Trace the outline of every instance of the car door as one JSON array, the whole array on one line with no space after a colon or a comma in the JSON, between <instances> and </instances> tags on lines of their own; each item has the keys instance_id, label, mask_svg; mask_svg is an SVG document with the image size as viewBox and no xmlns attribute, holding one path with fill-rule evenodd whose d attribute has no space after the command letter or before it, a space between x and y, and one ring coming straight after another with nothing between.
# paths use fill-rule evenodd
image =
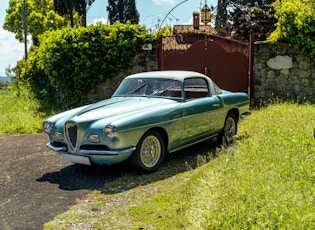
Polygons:
<instances>
[{"instance_id":1,"label":"car door","mask_svg":"<svg viewBox=\"0 0 315 230\"><path fill-rule=\"evenodd\" d=\"M186 100L181 104L182 116L182 122L184 131L184 135L182 137L182 146L205 138L210 136L214 134L218 131L220 125L223 105L220 99L216 95L212 96L209 90L208 82L203 78L193 78L184 80L185 98Z\"/></svg>"}]
</instances>

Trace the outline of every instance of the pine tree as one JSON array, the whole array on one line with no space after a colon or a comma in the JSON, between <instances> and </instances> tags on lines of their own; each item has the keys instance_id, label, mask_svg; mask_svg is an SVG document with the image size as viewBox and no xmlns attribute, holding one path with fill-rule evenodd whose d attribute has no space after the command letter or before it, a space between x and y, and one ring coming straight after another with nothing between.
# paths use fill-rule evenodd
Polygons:
<instances>
[{"instance_id":1,"label":"pine tree","mask_svg":"<svg viewBox=\"0 0 315 230\"><path fill-rule=\"evenodd\" d=\"M133 24L138 24L139 22L139 14L136 8L136 4L135 0L108 0L108 4L107 9L108 13L108 17L110 24L113 24L117 22L125 23L129 21Z\"/></svg>"}]
</instances>

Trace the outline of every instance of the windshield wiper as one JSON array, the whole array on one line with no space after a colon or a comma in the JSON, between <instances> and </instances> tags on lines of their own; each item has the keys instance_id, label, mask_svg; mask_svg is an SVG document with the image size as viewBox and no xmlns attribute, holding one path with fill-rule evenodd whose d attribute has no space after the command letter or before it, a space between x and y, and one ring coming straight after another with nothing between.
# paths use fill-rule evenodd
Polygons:
<instances>
[{"instance_id":1,"label":"windshield wiper","mask_svg":"<svg viewBox=\"0 0 315 230\"><path fill-rule=\"evenodd\" d=\"M144 83L134 90L131 91L125 94L134 94L138 92L140 90L145 86L147 86L151 88L152 88L152 85L151 87L147 81L142 79L142 80Z\"/></svg>"},{"instance_id":2,"label":"windshield wiper","mask_svg":"<svg viewBox=\"0 0 315 230\"><path fill-rule=\"evenodd\" d=\"M128 94L131 93L135 93L142 89L143 87L147 85L147 82L144 82L144 83L134 90L128 93Z\"/></svg>"}]
</instances>

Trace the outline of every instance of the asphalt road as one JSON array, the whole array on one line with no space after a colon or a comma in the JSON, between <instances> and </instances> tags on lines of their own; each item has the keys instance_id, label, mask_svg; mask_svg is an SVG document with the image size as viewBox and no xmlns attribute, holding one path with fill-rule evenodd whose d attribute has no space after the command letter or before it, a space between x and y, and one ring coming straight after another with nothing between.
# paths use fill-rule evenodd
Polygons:
<instances>
[{"instance_id":1,"label":"asphalt road","mask_svg":"<svg viewBox=\"0 0 315 230\"><path fill-rule=\"evenodd\" d=\"M0 170L0 230L22 230L42 229L45 222L52 220L55 216L66 211L73 205L75 205L78 199L83 199L89 192L102 188L104 184L120 176L120 171L115 167L86 167L80 168L70 163L64 162L60 156L46 147L47 139L46 135L42 134L22 135L14 135L0 134L0 159L1 163Z\"/></svg>"}]
</instances>

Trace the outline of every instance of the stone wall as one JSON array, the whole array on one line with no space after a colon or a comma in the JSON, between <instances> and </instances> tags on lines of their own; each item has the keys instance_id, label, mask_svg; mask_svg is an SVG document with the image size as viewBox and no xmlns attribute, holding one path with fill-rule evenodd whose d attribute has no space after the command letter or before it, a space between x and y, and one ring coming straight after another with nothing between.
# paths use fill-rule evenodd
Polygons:
<instances>
[{"instance_id":1,"label":"stone wall","mask_svg":"<svg viewBox=\"0 0 315 230\"><path fill-rule=\"evenodd\" d=\"M158 48L157 44L149 44L148 46L144 47L142 52L134 57L132 62L134 64L132 68L120 73L114 78L108 79L90 91L86 102L82 102L85 104L89 103L93 103L105 99L110 98L123 79L124 78L129 75L135 73L143 72L152 71L158 70Z\"/></svg>"},{"instance_id":2,"label":"stone wall","mask_svg":"<svg viewBox=\"0 0 315 230\"><path fill-rule=\"evenodd\" d=\"M271 99L278 98L286 100L291 99L299 101L306 100L315 101L315 65L311 63L309 58L305 57L302 53L286 44L280 43L257 43L254 48L255 50L254 60L253 81L254 86L252 90L253 96L253 103L256 105L268 103ZM134 67L119 74L114 78L105 81L89 92L87 103L91 103L108 98L111 96L124 77L130 74L135 73L158 70L158 48L157 44L152 44L152 49L150 46L145 48L142 53L139 54L133 59Z\"/></svg>"},{"instance_id":3,"label":"stone wall","mask_svg":"<svg viewBox=\"0 0 315 230\"><path fill-rule=\"evenodd\" d=\"M295 48L293 48L286 44L280 43L257 43L254 48L254 55L253 98L254 104L263 104L267 102L271 99L277 98L287 100L302 101L306 99L310 101L315 101L315 65L310 62L310 58L308 58Z\"/></svg>"}]
</instances>

